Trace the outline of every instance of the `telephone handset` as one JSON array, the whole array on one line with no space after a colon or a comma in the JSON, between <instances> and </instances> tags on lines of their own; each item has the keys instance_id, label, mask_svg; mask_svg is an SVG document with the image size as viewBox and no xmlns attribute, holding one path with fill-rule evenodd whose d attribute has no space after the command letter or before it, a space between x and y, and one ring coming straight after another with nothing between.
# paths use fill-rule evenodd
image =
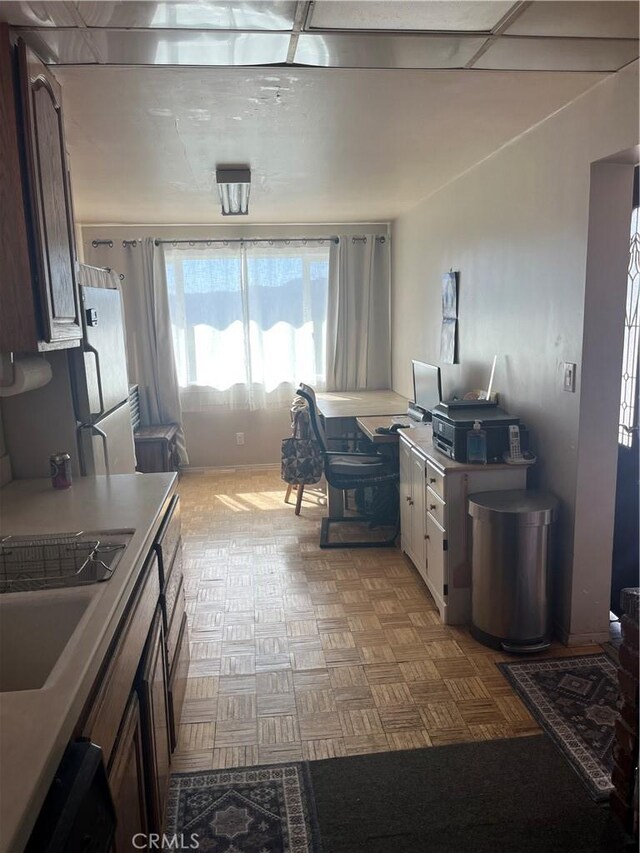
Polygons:
<instances>
[{"instance_id":1,"label":"telephone handset","mask_svg":"<svg viewBox=\"0 0 640 853\"><path fill-rule=\"evenodd\" d=\"M536 457L531 453L528 452L523 455L521 448L520 433L520 429L518 425L509 425L509 450L503 454L503 458L506 463L515 465L530 464L535 461Z\"/></svg>"},{"instance_id":2,"label":"telephone handset","mask_svg":"<svg viewBox=\"0 0 640 853\"><path fill-rule=\"evenodd\" d=\"M509 456L511 461L521 460L522 457L519 426L513 424L509 426Z\"/></svg>"}]
</instances>

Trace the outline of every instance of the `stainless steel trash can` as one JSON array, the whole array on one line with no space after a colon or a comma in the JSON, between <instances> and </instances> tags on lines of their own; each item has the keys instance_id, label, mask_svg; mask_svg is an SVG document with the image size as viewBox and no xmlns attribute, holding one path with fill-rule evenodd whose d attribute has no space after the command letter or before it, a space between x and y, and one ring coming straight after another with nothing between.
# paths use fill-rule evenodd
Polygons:
<instances>
[{"instance_id":1,"label":"stainless steel trash can","mask_svg":"<svg viewBox=\"0 0 640 853\"><path fill-rule=\"evenodd\" d=\"M473 493L469 498L469 513L472 519L472 619L471 634L483 644L510 652L533 652L546 648L550 643L550 581L549 566L550 528L557 514L557 499L550 493L522 490Z\"/></svg>"}]
</instances>

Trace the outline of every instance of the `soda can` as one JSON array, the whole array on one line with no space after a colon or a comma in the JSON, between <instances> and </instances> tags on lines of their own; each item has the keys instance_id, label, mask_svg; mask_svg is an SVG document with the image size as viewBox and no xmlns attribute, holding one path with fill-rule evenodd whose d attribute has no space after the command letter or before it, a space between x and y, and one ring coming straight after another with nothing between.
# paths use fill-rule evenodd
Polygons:
<instances>
[{"instance_id":1,"label":"soda can","mask_svg":"<svg viewBox=\"0 0 640 853\"><path fill-rule=\"evenodd\" d=\"M70 487L72 483L71 458L69 452L58 452L50 455L50 466L52 485L54 489L65 489Z\"/></svg>"}]
</instances>

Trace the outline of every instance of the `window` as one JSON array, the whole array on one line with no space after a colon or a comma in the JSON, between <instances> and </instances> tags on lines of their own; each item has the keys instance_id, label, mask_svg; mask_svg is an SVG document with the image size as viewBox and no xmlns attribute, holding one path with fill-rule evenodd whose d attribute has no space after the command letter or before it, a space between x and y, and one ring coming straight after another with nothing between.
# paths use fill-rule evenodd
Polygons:
<instances>
[{"instance_id":1,"label":"window","mask_svg":"<svg viewBox=\"0 0 640 853\"><path fill-rule=\"evenodd\" d=\"M630 252L628 271L626 308L624 334L618 443L627 447L632 447L632 432L637 420L636 403L638 398L636 384L638 380L638 363L640 336L640 314L639 310L640 294L640 209L636 200L631 219ZM637 196L638 171L636 167L635 176L634 196Z\"/></svg>"},{"instance_id":2,"label":"window","mask_svg":"<svg viewBox=\"0 0 640 853\"><path fill-rule=\"evenodd\" d=\"M253 241L238 243L165 247L165 257L174 342L180 387L206 395L212 404L232 404L254 408L288 402L297 383L303 380L322 390L325 380L325 348L329 255L329 241L292 242L288 243Z\"/></svg>"}]
</instances>

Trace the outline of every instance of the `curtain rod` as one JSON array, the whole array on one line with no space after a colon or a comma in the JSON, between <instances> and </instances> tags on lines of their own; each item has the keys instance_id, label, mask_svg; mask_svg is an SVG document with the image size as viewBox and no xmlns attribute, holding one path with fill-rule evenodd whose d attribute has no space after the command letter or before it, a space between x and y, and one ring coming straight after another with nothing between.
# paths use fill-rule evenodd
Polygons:
<instances>
[{"instance_id":1,"label":"curtain rod","mask_svg":"<svg viewBox=\"0 0 640 853\"><path fill-rule=\"evenodd\" d=\"M283 243L287 244L291 243L312 241L317 242L331 241L339 244L341 237L334 235L326 237L302 237L280 238L261 237L249 238L238 238L196 239L168 240L155 239L155 245L167 244L174 245L184 244L193 245L203 243L207 245L216 244L243 243ZM366 236L354 236L351 238L353 242L366 242ZM384 243L386 239L384 236L376 236L376 240Z\"/></svg>"},{"instance_id":2,"label":"curtain rod","mask_svg":"<svg viewBox=\"0 0 640 853\"><path fill-rule=\"evenodd\" d=\"M210 245L215 244L226 245L232 243L282 243L286 244L311 241L318 242L330 241L339 244L341 237L334 235L325 237L302 237L280 238L261 237L249 238L219 238L209 239L205 238L197 239L162 239L156 238L154 242L156 246L164 244L175 245L185 244L189 245L202 244ZM104 245L113 248L113 239L93 239L91 245L95 248ZM123 240L121 245L125 248L129 246L134 247L138 246L138 240ZM352 242L367 242L367 237L362 235L351 236ZM382 243L386 242L386 237L382 235L375 235L375 241Z\"/></svg>"},{"instance_id":3,"label":"curtain rod","mask_svg":"<svg viewBox=\"0 0 640 853\"><path fill-rule=\"evenodd\" d=\"M258 242L277 243L283 243L288 244L293 242L322 241L330 241L338 243L340 239L336 236L329 236L325 237L308 237L286 238L272 238L268 237L260 238L224 238L208 239L204 238L198 239L179 239L175 240L169 239L155 239L155 245L168 244L173 245L186 244L190 245L201 244L207 244L252 243Z\"/></svg>"}]
</instances>

